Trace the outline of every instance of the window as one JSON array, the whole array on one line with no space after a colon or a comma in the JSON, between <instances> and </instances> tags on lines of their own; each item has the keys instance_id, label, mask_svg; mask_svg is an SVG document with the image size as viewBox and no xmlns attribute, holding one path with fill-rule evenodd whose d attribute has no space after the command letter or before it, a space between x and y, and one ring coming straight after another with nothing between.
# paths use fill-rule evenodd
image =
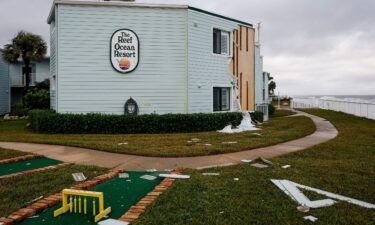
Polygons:
<instances>
[{"instance_id":1,"label":"window","mask_svg":"<svg viewBox=\"0 0 375 225\"><path fill-rule=\"evenodd\" d=\"M213 111L229 111L230 109L230 88L226 88L214 87L213 90Z\"/></svg>"},{"instance_id":2,"label":"window","mask_svg":"<svg viewBox=\"0 0 375 225\"><path fill-rule=\"evenodd\" d=\"M230 54L230 33L226 31L224 31L217 29L213 29L213 53L223 55L229 56Z\"/></svg>"}]
</instances>

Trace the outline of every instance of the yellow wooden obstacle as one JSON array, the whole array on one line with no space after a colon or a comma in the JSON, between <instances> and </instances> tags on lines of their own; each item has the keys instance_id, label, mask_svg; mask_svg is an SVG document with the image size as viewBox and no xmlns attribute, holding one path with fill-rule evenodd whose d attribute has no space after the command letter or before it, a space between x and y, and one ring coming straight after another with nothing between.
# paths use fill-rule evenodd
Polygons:
<instances>
[{"instance_id":1,"label":"yellow wooden obstacle","mask_svg":"<svg viewBox=\"0 0 375 225\"><path fill-rule=\"evenodd\" d=\"M64 189L62 193L62 206L61 208L54 211L54 217L56 217L69 211L71 213L78 213L76 212L81 213L82 211L82 202L81 198L84 197L83 204L83 213L87 215L87 197L91 197L94 198L93 201L93 215L95 218L95 222L97 222L107 215L111 212L111 207L104 209L104 196L102 192L85 191L79 190L68 189ZM99 204L98 214L96 216L96 202L95 200L97 197ZM77 202L77 197L78 199L78 205ZM69 198L69 203L68 201ZM78 211L77 209L78 206Z\"/></svg>"}]
</instances>

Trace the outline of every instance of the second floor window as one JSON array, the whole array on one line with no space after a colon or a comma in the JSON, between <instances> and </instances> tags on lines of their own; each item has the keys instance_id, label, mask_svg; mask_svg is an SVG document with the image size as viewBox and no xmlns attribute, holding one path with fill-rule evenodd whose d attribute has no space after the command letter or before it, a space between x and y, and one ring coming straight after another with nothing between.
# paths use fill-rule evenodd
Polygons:
<instances>
[{"instance_id":1,"label":"second floor window","mask_svg":"<svg viewBox=\"0 0 375 225\"><path fill-rule=\"evenodd\" d=\"M229 32L218 29L213 29L213 53L216 54L224 55L229 56L230 54L230 34Z\"/></svg>"}]
</instances>

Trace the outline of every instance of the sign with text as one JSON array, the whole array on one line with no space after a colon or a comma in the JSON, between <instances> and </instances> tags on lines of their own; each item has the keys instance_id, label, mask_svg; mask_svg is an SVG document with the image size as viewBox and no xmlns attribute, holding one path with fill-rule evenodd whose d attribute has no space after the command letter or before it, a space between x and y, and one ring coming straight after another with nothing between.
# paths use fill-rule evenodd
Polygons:
<instances>
[{"instance_id":1,"label":"sign with text","mask_svg":"<svg viewBox=\"0 0 375 225\"><path fill-rule=\"evenodd\" d=\"M138 65L139 61L139 40L137 34L132 31L128 29L119 29L112 35L110 47L111 54L111 58L110 58L113 68L119 72L124 73L128 73L134 71Z\"/></svg>"}]
</instances>

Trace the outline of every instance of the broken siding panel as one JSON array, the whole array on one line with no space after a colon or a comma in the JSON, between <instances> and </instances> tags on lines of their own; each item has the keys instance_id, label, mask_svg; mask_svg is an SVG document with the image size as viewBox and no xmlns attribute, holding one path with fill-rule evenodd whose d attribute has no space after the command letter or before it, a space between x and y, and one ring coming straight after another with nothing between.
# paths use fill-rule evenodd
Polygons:
<instances>
[{"instance_id":1,"label":"broken siding panel","mask_svg":"<svg viewBox=\"0 0 375 225\"><path fill-rule=\"evenodd\" d=\"M185 113L187 108L186 96L187 78L186 52L187 32L186 24L187 20L187 12L183 9L135 8L104 6L106 7L88 6L59 5L58 21L59 31L59 52L58 77L59 81L58 94L58 111L80 113L93 112L123 114L125 101L132 96L137 102L141 113ZM110 61L110 38L115 31L124 28L131 29L138 35L140 44L140 55L139 64L136 70L127 74L118 73L112 67Z\"/></svg>"},{"instance_id":2,"label":"broken siding panel","mask_svg":"<svg viewBox=\"0 0 375 225\"><path fill-rule=\"evenodd\" d=\"M223 29L232 32L233 30L238 28L238 23L214 16L192 10L188 10L188 75L188 93L189 111L190 113L201 112L213 112L213 86L224 87L231 87L231 75L229 69L229 64L231 57L222 56L213 54L213 28ZM231 105L231 110L234 108Z\"/></svg>"},{"instance_id":3,"label":"broken siding panel","mask_svg":"<svg viewBox=\"0 0 375 225\"><path fill-rule=\"evenodd\" d=\"M4 61L2 55L2 51L0 51L0 115L3 114L7 113L10 111L9 107L10 101L9 103L10 97L10 93L9 72L9 68L8 64Z\"/></svg>"}]
</instances>

